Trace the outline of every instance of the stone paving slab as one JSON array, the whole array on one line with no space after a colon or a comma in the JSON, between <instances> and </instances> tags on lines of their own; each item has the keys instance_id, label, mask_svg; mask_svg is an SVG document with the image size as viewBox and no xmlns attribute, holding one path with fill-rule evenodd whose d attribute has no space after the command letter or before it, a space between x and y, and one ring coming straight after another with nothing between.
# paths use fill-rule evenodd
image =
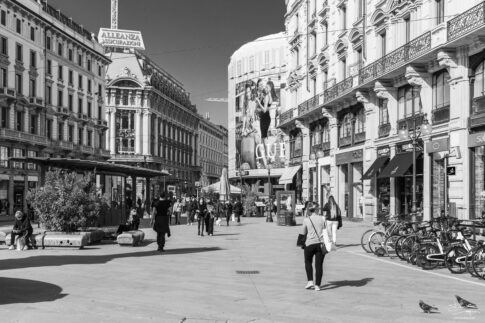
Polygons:
<instances>
[{"instance_id":1,"label":"stone paving slab","mask_svg":"<svg viewBox=\"0 0 485 323\"><path fill-rule=\"evenodd\" d=\"M360 234L372 225L365 223L344 222L344 228L338 231L339 251L327 255L324 266L324 289L319 292L303 289L306 282L302 250L295 246L297 234L302 227L279 227L260 218L242 218L242 225L216 226L214 237L198 237L196 226L171 226L172 236L167 241L165 254L156 253L155 234L152 229L144 229L147 243L139 248L119 248L113 241L105 241L95 246L87 246L84 250L62 249L15 252L0 246L0 306L2 319L6 322L191 322L455 322L462 317L468 321L485 322L485 282L464 275L453 276L444 269L427 272L398 261L365 254L360 245ZM455 293L477 303L481 311L467 314L455 308ZM420 299L440 307L441 314L424 315L417 304ZM240 275L236 271L259 271L258 274Z\"/></svg>"}]
</instances>

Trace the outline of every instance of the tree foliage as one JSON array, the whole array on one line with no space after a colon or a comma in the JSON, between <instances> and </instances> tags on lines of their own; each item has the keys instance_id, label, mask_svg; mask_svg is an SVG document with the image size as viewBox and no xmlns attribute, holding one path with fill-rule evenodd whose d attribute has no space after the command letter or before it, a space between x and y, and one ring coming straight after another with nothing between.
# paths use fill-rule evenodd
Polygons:
<instances>
[{"instance_id":1,"label":"tree foliage","mask_svg":"<svg viewBox=\"0 0 485 323\"><path fill-rule=\"evenodd\" d=\"M74 172L68 172L60 170L52 171L46 173L45 185L29 192L27 199L33 208L36 215L45 229L53 231L70 232L76 231L79 228L85 228L96 224L98 217L106 212L108 208L107 198L101 195L96 189L95 177L91 174L80 175Z\"/></svg>"}]
</instances>

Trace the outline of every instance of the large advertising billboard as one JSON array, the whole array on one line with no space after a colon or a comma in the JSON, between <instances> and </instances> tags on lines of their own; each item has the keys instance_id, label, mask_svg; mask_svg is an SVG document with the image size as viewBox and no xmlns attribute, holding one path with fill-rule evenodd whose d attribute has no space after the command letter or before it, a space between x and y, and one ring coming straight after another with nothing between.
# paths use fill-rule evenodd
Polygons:
<instances>
[{"instance_id":1,"label":"large advertising billboard","mask_svg":"<svg viewBox=\"0 0 485 323\"><path fill-rule=\"evenodd\" d=\"M236 167L240 168L243 164L246 169L266 169L268 165L272 168L283 168L285 155L284 137L282 131L277 128L277 123L280 106L280 88L282 87L269 77L249 80L236 84L235 94L236 100L235 104L236 114L236 148L237 152L236 161Z\"/></svg>"}]
</instances>

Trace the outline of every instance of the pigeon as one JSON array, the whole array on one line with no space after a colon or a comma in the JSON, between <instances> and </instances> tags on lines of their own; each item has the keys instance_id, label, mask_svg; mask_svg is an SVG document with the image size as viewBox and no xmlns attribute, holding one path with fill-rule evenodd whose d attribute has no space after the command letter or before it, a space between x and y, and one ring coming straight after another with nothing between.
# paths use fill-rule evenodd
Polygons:
<instances>
[{"instance_id":1,"label":"pigeon","mask_svg":"<svg viewBox=\"0 0 485 323\"><path fill-rule=\"evenodd\" d=\"M466 300L457 295L455 295L456 298L461 307L466 308L474 309L478 309L477 305Z\"/></svg>"},{"instance_id":2,"label":"pigeon","mask_svg":"<svg viewBox=\"0 0 485 323\"><path fill-rule=\"evenodd\" d=\"M420 308L425 312L423 313L432 313L433 309L435 311L438 311L438 308L436 307L431 306L425 303L421 300L420 299L419 304Z\"/></svg>"}]
</instances>

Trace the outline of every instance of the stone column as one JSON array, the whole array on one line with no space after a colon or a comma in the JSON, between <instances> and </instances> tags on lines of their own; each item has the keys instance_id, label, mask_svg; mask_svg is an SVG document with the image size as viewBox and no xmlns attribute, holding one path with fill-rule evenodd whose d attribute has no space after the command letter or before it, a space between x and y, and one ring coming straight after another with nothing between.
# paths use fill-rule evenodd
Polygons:
<instances>
[{"instance_id":1,"label":"stone column","mask_svg":"<svg viewBox=\"0 0 485 323\"><path fill-rule=\"evenodd\" d=\"M143 155L151 155L150 151L151 133L151 125L150 121L152 112L145 110L143 112L143 118L142 122L143 126L142 131L142 142L143 152L142 150Z\"/></svg>"},{"instance_id":2,"label":"stone column","mask_svg":"<svg viewBox=\"0 0 485 323\"><path fill-rule=\"evenodd\" d=\"M337 119L335 115L328 114L329 118L330 138L330 154L331 160L330 167L331 165L330 172L330 185L331 183L330 192L338 199L337 193L338 195L338 181L337 168L335 158L336 153L338 149L338 123Z\"/></svg>"},{"instance_id":3,"label":"stone column","mask_svg":"<svg viewBox=\"0 0 485 323\"><path fill-rule=\"evenodd\" d=\"M158 116L155 115L154 130L154 149L152 153L155 156L159 156L159 142L158 138L159 138L158 128L159 123Z\"/></svg>"},{"instance_id":4,"label":"stone column","mask_svg":"<svg viewBox=\"0 0 485 323\"><path fill-rule=\"evenodd\" d=\"M142 112L138 109L135 113L135 120L134 124L135 136L134 142L135 146L134 148L135 150L135 154L138 155L142 154L141 137L142 127L141 122L141 118Z\"/></svg>"},{"instance_id":5,"label":"stone column","mask_svg":"<svg viewBox=\"0 0 485 323\"><path fill-rule=\"evenodd\" d=\"M23 107L24 115L24 125L22 130L26 133L30 133L30 113L29 109L25 106Z\"/></svg>"},{"instance_id":6,"label":"stone column","mask_svg":"<svg viewBox=\"0 0 485 323\"><path fill-rule=\"evenodd\" d=\"M390 199L389 212L392 216L397 214L397 205L396 200L397 202L396 191L396 181L395 177L390 177ZM390 158L392 159L396 154L396 147L395 143L389 145L390 149Z\"/></svg>"},{"instance_id":7,"label":"stone column","mask_svg":"<svg viewBox=\"0 0 485 323\"><path fill-rule=\"evenodd\" d=\"M310 199L309 186L309 166L310 144L310 138L308 125L305 124L297 120L296 123L296 127L300 129L302 136L302 166L303 170L302 175L302 198L308 200Z\"/></svg>"},{"instance_id":8,"label":"stone column","mask_svg":"<svg viewBox=\"0 0 485 323\"><path fill-rule=\"evenodd\" d=\"M111 154L115 154L116 152L116 147L115 143L116 137L116 110L115 108L111 108L110 111L110 121L109 119L110 125L110 140L109 147Z\"/></svg>"},{"instance_id":9,"label":"stone column","mask_svg":"<svg viewBox=\"0 0 485 323\"><path fill-rule=\"evenodd\" d=\"M26 215L28 210L27 205L27 196L29 192L28 185L28 174L25 174L24 177L24 181L23 198L23 211Z\"/></svg>"}]
</instances>

